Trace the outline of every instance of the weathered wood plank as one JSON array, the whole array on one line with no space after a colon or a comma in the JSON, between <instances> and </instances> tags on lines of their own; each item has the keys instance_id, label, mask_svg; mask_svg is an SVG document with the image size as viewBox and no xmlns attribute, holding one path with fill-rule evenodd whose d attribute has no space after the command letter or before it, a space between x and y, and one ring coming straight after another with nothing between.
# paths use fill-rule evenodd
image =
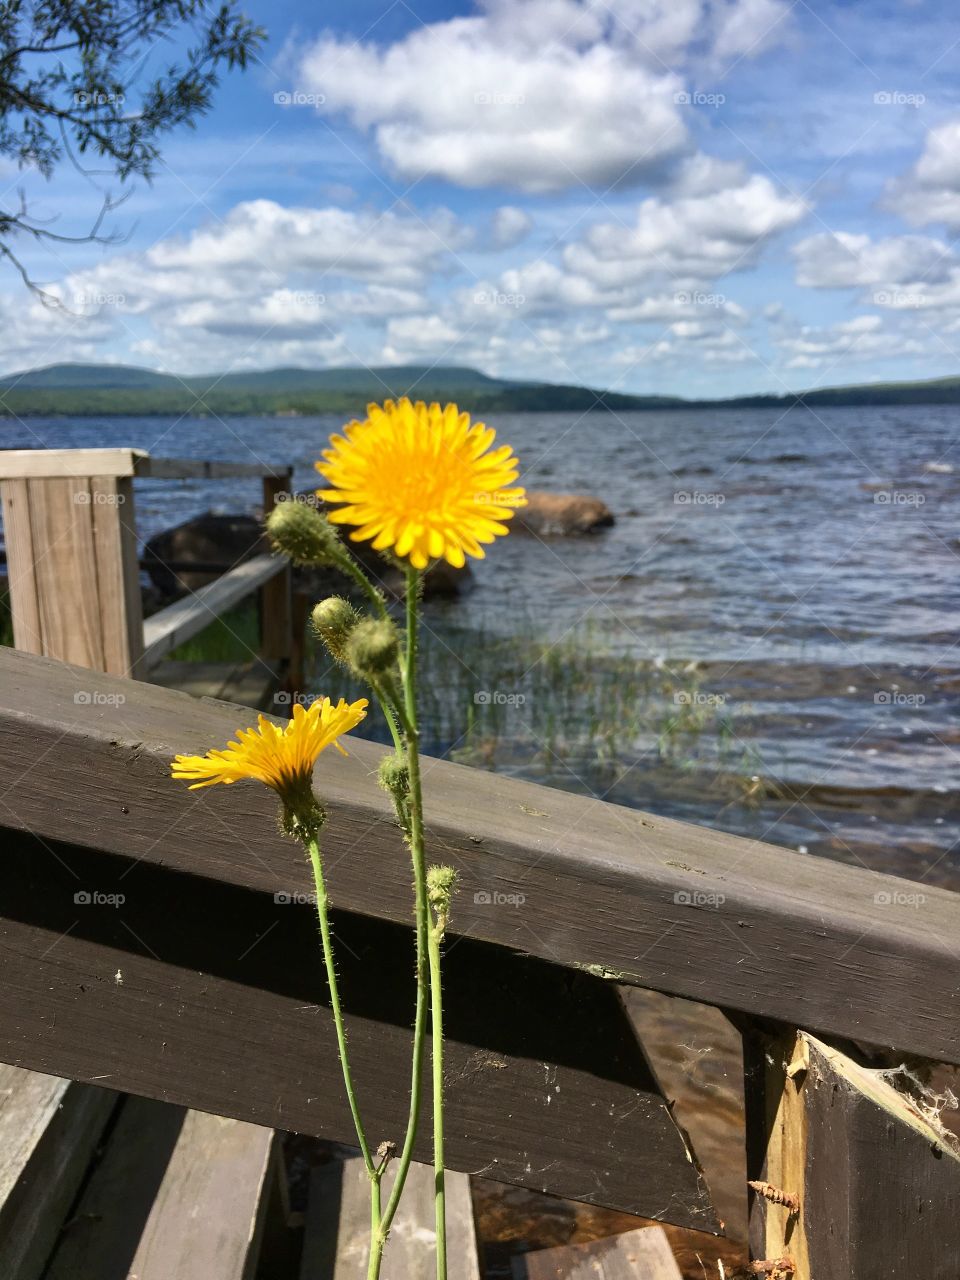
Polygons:
<instances>
[{"instance_id":1,"label":"weathered wood plank","mask_svg":"<svg viewBox=\"0 0 960 1280\"><path fill-rule=\"evenodd\" d=\"M96 569L96 576L91 588L97 591L103 644L104 670L116 675L134 676L140 673L143 638L143 614L137 555L137 541L132 480L124 477L94 476L89 479Z\"/></svg>"},{"instance_id":2,"label":"weathered wood plank","mask_svg":"<svg viewBox=\"0 0 960 1280\"><path fill-rule=\"evenodd\" d=\"M151 456L142 460L138 460L136 472L138 476L159 479L212 479L273 477L280 481L288 481L293 471L289 465L275 465L264 463L237 463L211 460L162 458Z\"/></svg>"},{"instance_id":3,"label":"weathered wood plank","mask_svg":"<svg viewBox=\"0 0 960 1280\"><path fill-rule=\"evenodd\" d=\"M5 544L8 566L8 581L16 647L26 653L41 654L43 650L39 604L35 571L35 555L31 523L27 479L11 479L0 482L0 496L2 500Z\"/></svg>"},{"instance_id":4,"label":"weathered wood plank","mask_svg":"<svg viewBox=\"0 0 960 1280\"><path fill-rule=\"evenodd\" d=\"M276 576L287 571L287 563L284 558L272 555L260 555L241 563L227 573L154 614L144 622L144 647L142 665L147 672L169 652L201 631L213 621Z\"/></svg>"},{"instance_id":5,"label":"weathered wood plank","mask_svg":"<svg viewBox=\"0 0 960 1280\"><path fill-rule=\"evenodd\" d=\"M953 1062L960 1062L960 970L955 949L960 930L960 895L453 764L429 760L424 768L430 847L462 875L451 929L603 977ZM169 760L176 751L201 751L226 741L250 716L143 685L99 680L127 698L123 707L98 706L78 723L72 692L89 677L33 656L0 653L0 790L7 789L0 820L7 825L274 893L278 886L309 893L310 875L277 832L273 797L256 784L191 793L169 781ZM318 763L315 782L331 815L325 834L336 902L346 909L404 921L409 919L409 875L386 798L370 781L383 748L354 740L349 760L327 752ZM28 739L45 766L23 773L23 747Z\"/></svg>"},{"instance_id":6,"label":"weathered wood plank","mask_svg":"<svg viewBox=\"0 0 960 1280\"><path fill-rule=\"evenodd\" d=\"M955 1139L925 1117L909 1096L896 1090L881 1071L865 1067L819 1039L802 1032L779 1040L767 1040L764 1050L765 1129L761 1132L753 1176L762 1188L754 1193L751 1217L751 1249L754 1259L772 1264L786 1257L792 1267L791 1280L817 1280L835 1276L850 1280L900 1280L909 1275L931 1280L955 1280L960 1268L960 1154Z\"/></svg>"},{"instance_id":7,"label":"weathered wood plank","mask_svg":"<svg viewBox=\"0 0 960 1280\"><path fill-rule=\"evenodd\" d=\"M99 1280L127 1280L134 1256L183 1124L184 1110L141 1098L127 1098L123 1105L101 1160L92 1171L70 1221L62 1233L43 1280L74 1280L89 1277Z\"/></svg>"},{"instance_id":8,"label":"weathered wood plank","mask_svg":"<svg viewBox=\"0 0 960 1280\"><path fill-rule=\"evenodd\" d=\"M0 986L0 1059L261 1124L349 1142L354 1134L341 1079L313 906L203 878L21 835L5 840L0 952L4 957L4 981ZM462 939L450 948L446 962L449 1167L706 1230L717 1228L705 1189L609 984L484 944ZM371 1142L401 1140L406 1118L414 991L412 930L339 913L333 921L354 1072ZM424 1124L415 1157L429 1161L432 1139ZM292 842L285 847L291 868L303 857ZM422 1104L429 1115L429 1079Z\"/></svg>"},{"instance_id":9,"label":"weathered wood plank","mask_svg":"<svg viewBox=\"0 0 960 1280\"><path fill-rule=\"evenodd\" d=\"M78 1190L96 1144L117 1102L117 1095L109 1091L3 1065L0 1069L0 1274L7 1280L38 1280L51 1253L62 1224Z\"/></svg>"},{"instance_id":10,"label":"weathered wood plank","mask_svg":"<svg viewBox=\"0 0 960 1280\"><path fill-rule=\"evenodd\" d=\"M32 479L37 478L76 478L94 475L103 476L131 477L137 473L137 467L145 462L148 455L142 451L129 448L92 448L86 449L0 450L0 478Z\"/></svg>"},{"instance_id":11,"label":"weathered wood plank","mask_svg":"<svg viewBox=\"0 0 960 1280\"><path fill-rule=\"evenodd\" d=\"M349 1158L312 1171L300 1280L364 1280L368 1272L370 1220L369 1184L361 1159ZM415 1161L408 1174L402 1198L383 1257L383 1274L388 1277L419 1277L433 1274L436 1266L433 1169ZM467 1175L447 1172L446 1185L448 1268L449 1280L481 1280L469 1182ZM389 1167L382 1183L384 1204L393 1185L396 1165Z\"/></svg>"},{"instance_id":12,"label":"weathered wood plank","mask_svg":"<svg viewBox=\"0 0 960 1280\"><path fill-rule=\"evenodd\" d=\"M189 1110L129 1270L131 1280L254 1280L268 1197L268 1178L277 1175L272 1162L276 1138L275 1131L225 1118Z\"/></svg>"},{"instance_id":13,"label":"weathered wood plank","mask_svg":"<svg viewBox=\"0 0 960 1280\"><path fill-rule=\"evenodd\" d=\"M44 654L101 672L105 665L92 506L89 477L52 479L33 479L28 482L28 497L33 538L34 561ZM88 677L86 693L92 688Z\"/></svg>"},{"instance_id":14,"label":"weathered wood plank","mask_svg":"<svg viewBox=\"0 0 960 1280\"><path fill-rule=\"evenodd\" d=\"M666 1234L660 1227L646 1227L597 1241L564 1246L533 1252L513 1261L514 1280L682 1280L681 1273L673 1256Z\"/></svg>"},{"instance_id":15,"label":"weathered wood plank","mask_svg":"<svg viewBox=\"0 0 960 1280\"><path fill-rule=\"evenodd\" d=\"M163 458L153 457L144 451L131 448L91 448L87 449L72 449L0 450L0 479L17 479L82 477L90 475L166 479L217 479L273 476L287 479L291 473L290 466L261 463L239 463L211 460Z\"/></svg>"}]
</instances>

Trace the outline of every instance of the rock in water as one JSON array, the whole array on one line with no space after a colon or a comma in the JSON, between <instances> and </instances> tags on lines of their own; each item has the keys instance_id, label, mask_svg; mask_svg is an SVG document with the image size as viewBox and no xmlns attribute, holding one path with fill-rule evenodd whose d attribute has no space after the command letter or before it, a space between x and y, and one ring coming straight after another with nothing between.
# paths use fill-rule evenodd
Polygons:
<instances>
[{"instance_id":1,"label":"rock in water","mask_svg":"<svg viewBox=\"0 0 960 1280\"><path fill-rule=\"evenodd\" d=\"M215 569L227 570L244 560L270 550L261 522L252 516L215 514L207 512L153 536L146 545L143 558L152 583L159 597L159 605L213 581L220 575ZM473 581L469 565L459 571L442 561L429 569L424 579L424 593L427 598L455 597L470 589ZM405 587L404 576L400 570L389 565L366 543L351 543L347 545L373 579L391 596L402 597ZM317 598L350 590L351 581L333 569L295 569L297 585ZM193 564L204 567L195 570L188 567Z\"/></svg>"},{"instance_id":2,"label":"rock in water","mask_svg":"<svg viewBox=\"0 0 960 1280\"><path fill-rule=\"evenodd\" d=\"M260 522L251 516L217 514L206 512L149 538L144 550L144 561L153 585L166 600L197 589L220 576L218 572L211 572L210 568L226 571L242 561L270 550ZM204 565L206 571L186 568L190 564Z\"/></svg>"},{"instance_id":3,"label":"rock in water","mask_svg":"<svg viewBox=\"0 0 960 1280\"><path fill-rule=\"evenodd\" d=\"M533 490L527 492L527 505L518 509L510 522L510 528L518 533L527 533L539 536L557 536L592 533L613 526L615 522L613 514L603 501L594 497L572 494L559 494Z\"/></svg>"}]
</instances>

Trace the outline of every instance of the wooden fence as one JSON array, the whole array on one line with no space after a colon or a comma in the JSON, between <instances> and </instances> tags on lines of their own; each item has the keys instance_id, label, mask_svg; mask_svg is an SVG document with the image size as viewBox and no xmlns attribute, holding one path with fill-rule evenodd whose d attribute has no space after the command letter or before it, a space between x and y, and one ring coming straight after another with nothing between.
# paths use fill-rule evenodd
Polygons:
<instances>
[{"instance_id":1,"label":"wooden fence","mask_svg":"<svg viewBox=\"0 0 960 1280\"><path fill-rule=\"evenodd\" d=\"M449 1162L456 1169L705 1230L719 1230L709 1192L621 1008L620 989L639 985L721 1007L745 1034L748 1175L755 1182L750 1230L756 1273L820 1280L956 1280L960 1272L960 1160L946 1133L888 1081L871 1046L960 1064L960 895L672 821L440 761L429 761L425 779L430 849L461 872L446 966L449 1019ZM227 740L246 713L24 653L0 652L0 806L4 871L0 910L0 1060L265 1125L350 1141L325 986L317 959L309 868L278 830L271 794L253 785L193 794L169 781L170 757ZM363 1103L375 1141L397 1136L404 1115L412 983L409 872L388 804L371 780L382 748L355 740L348 759L321 757L315 779L329 812L326 847L350 1036Z\"/></svg>"},{"instance_id":2,"label":"wooden fence","mask_svg":"<svg viewBox=\"0 0 960 1280\"><path fill-rule=\"evenodd\" d=\"M265 553L239 562L215 580L143 621L139 579L134 484L137 477L168 480L248 478L261 480L264 511L268 511L291 484L292 468L187 459L152 458L147 452L128 448L0 451L0 483L15 643L19 650L54 657L99 671L144 678L173 650L253 592L260 590L261 652L275 664L289 663L298 649L293 626L289 567L283 558Z\"/></svg>"}]
</instances>

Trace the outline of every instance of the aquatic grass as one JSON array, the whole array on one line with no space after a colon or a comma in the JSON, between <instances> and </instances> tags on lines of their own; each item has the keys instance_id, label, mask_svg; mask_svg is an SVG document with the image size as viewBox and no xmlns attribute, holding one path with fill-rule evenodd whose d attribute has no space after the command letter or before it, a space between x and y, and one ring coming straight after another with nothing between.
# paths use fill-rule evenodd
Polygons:
<instances>
[{"instance_id":1,"label":"aquatic grass","mask_svg":"<svg viewBox=\"0 0 960 1280\"><path fill-rule=\"evenodd\" d=\"M422 640L421 661L425 677L422 704L422 738L424 751L482 768L527 773L564 787L583 779L598 793L642 759L683 774L706 768L739 776L743 771L733 709L703 688L701 667L687 660L645 660L610 646L600 628L587 623L555 642L531 621L522 618L511 636L468 628L444 615L440 620L428 613ZM372 715L365 725L366 733L385 739L385 727ZM321 688L330 675L322 657L317 656L315 683Z\"/></svg>"}]
</instances>

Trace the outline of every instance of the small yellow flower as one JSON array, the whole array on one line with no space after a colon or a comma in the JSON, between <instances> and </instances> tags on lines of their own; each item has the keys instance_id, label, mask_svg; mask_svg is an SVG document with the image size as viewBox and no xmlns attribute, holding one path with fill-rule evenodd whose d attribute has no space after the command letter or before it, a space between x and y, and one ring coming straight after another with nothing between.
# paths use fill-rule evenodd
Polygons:
<instances>
[{"instance_id":1,"label":"small yellow flower","mask_svg":"<svg viewBox=\"0 0 960 1280\"><path fill-rule=\"evenodd\" d=\"M332 743L343 754L347 754L337 739L357 725L366 715L367 699L361 699L351 704L341 699L335 706L328 697L314 702L306 709L298 703L293 706L293 717L283 729L260 715L257 729L241 729L224 749L212 749L204 756L179 754L172 763L172 775L175 779L192 780L190 790L221 783L230 784L245 779L256 779L277 791L288 813L303 815L316 805L312 793L312 769L321 752Z\"/></svg>"},{"instance_id":2,"label":"small yellow flower","mask_svg":"<svg viewBox=\"0 0 960 1280\"><path fill-rule=\"evenodd\" d=\"M483 545L509 532L505 523L526 500L523 488L513 487L519 472L519 462L508 445L491 450L496 433L449 403L445 408L404 399L369 405L367 420L350 422L315 466L332 488L316 491L327 503L345 504L330 513L331 522L358 526L350 536L352 541L372 540L375 551L391 550L419 570L440 556L459 569L467 556L484 558Z\"/></svg>"}]
</instances>

